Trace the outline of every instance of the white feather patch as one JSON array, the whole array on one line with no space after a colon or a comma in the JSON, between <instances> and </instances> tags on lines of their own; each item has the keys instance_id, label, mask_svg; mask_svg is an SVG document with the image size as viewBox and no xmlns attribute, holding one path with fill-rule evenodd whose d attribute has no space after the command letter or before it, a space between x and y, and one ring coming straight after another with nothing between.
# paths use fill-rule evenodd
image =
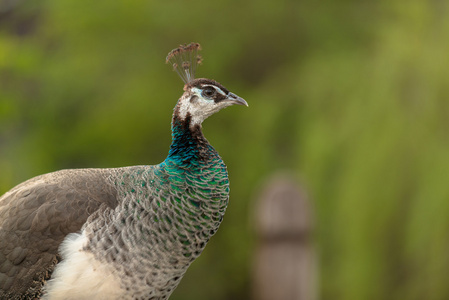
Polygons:
<instances>
[{"instance_id":1,"label":"white feather patch","mask_svg":"<svg viewBox=\"0 0 449 300\"><path fill-rule=\"evenodd\" d=\"M227 106L232 105L232 103L224 101L218 102L220 103L215 103L214 100L204 98L201 94L202 90L198 88L192 88L192 95L188 95L184 94L179 103L179 116L184 120L189 113L191 117L191 126L200 125L207 118L218 111ZM212 87L216 89L218 93L222 94L226 96L222 90L212 85L206 85ZM197 101L193 102L194 103L190 102L190 98L194 95L198 97Z\"/></svg>"},{"instance_id":2,"label":"white feather patch","mask_svg":"<svg viewBox=\"0 0 449 300\"><path fill-rule=\"evenodd\" d=\"M124 296L125 292L120 286L120 281L118 277L110 266L102 264L94 258L93 254L82 250L87 241L85 234L73 234L68 235L60 246L60 251L63 260L57 265L49 281L44 288L45 292L43 300L56 300L63 299L67 300L84 299L120 299Z\"/></svg>"}]
</instances>

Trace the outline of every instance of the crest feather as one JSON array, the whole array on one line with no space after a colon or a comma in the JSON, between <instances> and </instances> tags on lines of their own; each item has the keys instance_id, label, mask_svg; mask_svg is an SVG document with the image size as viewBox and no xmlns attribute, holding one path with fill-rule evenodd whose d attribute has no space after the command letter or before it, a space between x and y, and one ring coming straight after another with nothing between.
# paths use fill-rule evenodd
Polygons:
<instances>
[{"instance_id":1,"label":"crest feather","mask_svg":"<svg viewBox=\"0 0 449 300\"><path fill-rule=\"evenodd\" d=\"M176 71L183 81L187 84L195 79L195 74L197 66L202 63L202 57L197 52L202 49L199 43L190 43L189 45L185 44L178 47L169 52L166 59L166 63L171 63L174 71Z\"/></svg>"}]
</instances>

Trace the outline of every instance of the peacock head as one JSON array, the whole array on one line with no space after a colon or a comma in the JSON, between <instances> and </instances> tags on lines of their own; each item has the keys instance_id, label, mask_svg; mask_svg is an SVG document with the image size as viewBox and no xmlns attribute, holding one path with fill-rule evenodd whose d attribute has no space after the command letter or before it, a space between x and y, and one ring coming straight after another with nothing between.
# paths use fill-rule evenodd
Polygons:
<instances>
[{"instance_id":1,"label":"peacock head","mask_svg":"<svg viewBox=\"0 0 449 300\"><path fill-rule=\"evenodd\" d=\"M222 85L214 80L203 78L195 79L195 73L197 65L201 63L202 59L198 52L201 49L199 43L191 43L187 45L183 45L171 51L168 55L166 61L172 63L173 68L185 83L184 90L185 92L179 100L175 110L179 117L184 120L189 117L191 126L200 125L206 118L224 108L235 104L248 106L247 102L242 98L229 91Z\"/></svg>"}]
</instances>

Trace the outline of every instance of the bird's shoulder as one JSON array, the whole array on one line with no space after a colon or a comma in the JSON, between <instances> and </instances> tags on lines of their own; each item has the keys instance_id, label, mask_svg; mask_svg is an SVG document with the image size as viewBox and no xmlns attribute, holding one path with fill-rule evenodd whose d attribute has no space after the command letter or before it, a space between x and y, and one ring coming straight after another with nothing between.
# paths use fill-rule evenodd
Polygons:
<instances>
[{"instance_id":1,"label":"bird's shoulder","mask_svg":"<svg viewBox=\"0 0 449 300\"><path fill-rule=\"evenodd\" d=\"M38 176L24 182L18 185L0 197L0 296L27 295L31 297L38 295L42 282L49 278L54 267L59 262L58 247L69 233L79 231L90 215L102 207L114 208L118 202L115 189L109 182L109 177L114 173L114 169L74 169L59 171Z\"/></svg>"}]
</instances>

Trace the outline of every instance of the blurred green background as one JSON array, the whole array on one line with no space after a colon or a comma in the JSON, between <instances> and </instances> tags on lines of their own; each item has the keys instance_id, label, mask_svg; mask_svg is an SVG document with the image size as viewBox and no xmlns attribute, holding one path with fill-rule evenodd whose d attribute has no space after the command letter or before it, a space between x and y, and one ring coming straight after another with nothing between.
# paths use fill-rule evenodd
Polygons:
<instances>
[{"instance_id":1,"label":"blurred green background","mask_svg":"<svg viewBox=\"0 0 449 300\"><path fill-rule=\"evenodd\" d=\"M282 0L223 1L145 1L139 0L117 1L46 0L34 1L2 0L0 4L0 193L31 177L64 168L93 167L115 167L139 164L157 164L165 158L170 142L170 120L173 106L182 92L183 83L165 62L167 52L181 43L195 41L202 44L204 61L196 76L214 78L248 101L250 108L231 107L208 119L204 125L204 133L227 163L231 184L231 201L223 224L202 255L190 269L171 299L249 299L251 291L251 266L256 241L253 222L255 199L268 176L281 170L288 170L296 174L308 191L315 209L316 228L314 237L319 257L318 299L449 299L449 60L449 3L445 1L393 0L385 1Z\"/></svg>"}]
</instances>

